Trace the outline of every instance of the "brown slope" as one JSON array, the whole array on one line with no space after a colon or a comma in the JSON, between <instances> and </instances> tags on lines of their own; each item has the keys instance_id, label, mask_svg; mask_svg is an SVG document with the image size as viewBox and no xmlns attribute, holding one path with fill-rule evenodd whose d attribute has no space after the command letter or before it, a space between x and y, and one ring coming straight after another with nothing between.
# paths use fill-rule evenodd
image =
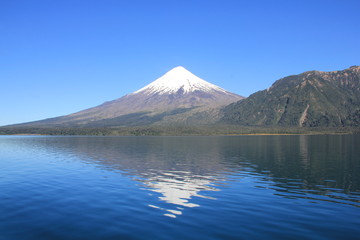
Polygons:
<instances>
[{"instance_id":1,"label":"brown slope","mask_svg":"<svg viewBox=\"0 0 360 240\"><path fill-rule=\"evenodd\" d=\"M323 127L360 126L360 66L354 66L344 70L329 72L312 71L283 78L275 82L269 89L257 92L253 94L244 100L230 105L224 108L224 114L223 121L234 124L260 126L289 126L312 127Z\"/></svg>"}]
</instances>

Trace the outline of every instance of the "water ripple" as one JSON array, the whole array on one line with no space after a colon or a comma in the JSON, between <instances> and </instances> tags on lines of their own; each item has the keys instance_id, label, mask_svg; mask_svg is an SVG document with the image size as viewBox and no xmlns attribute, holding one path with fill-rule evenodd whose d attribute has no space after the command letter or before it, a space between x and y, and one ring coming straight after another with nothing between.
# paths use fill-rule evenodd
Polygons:
<instances>
[{"instance_id":1,"label":"water ripple","mask_svg":"<svg viewBox=\"0 0 360 240\"><path fill-rule=\"evenodd\" d=\"M360 204L359 161L358 138L351 137L311 136L252 137L146 137L142 138L114 137L0 137L0 239L203 239L229 239L242 237L246 239L356 239L360 233L359 208Z\"/></svg>"}]
</instances>

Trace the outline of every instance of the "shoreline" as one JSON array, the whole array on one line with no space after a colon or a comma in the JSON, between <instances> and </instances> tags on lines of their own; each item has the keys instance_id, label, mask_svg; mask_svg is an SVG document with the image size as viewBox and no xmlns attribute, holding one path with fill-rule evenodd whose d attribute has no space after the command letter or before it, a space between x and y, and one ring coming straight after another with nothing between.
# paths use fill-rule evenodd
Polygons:
<instances>
[{"instance_id":1,"label":"shoreline","mask_svg":"<svg viewBox=\"0 0 360 240\"><path fill-rule=\"evenodd\" d=\"M257 127L226 125L212 125L190 126L184 126L179 125L175 126L144 126L122 127L111 127L107 128L103 127L97 128L47 128L43 127L33 128L0 127L0 135L27 136L108 136L240 136L291 135L324 135L328 134L335 135L358 134L360 133L360 127L346 127L342 128L322 127L307 128L289 127Z\"/></svg>"}]
</instances>

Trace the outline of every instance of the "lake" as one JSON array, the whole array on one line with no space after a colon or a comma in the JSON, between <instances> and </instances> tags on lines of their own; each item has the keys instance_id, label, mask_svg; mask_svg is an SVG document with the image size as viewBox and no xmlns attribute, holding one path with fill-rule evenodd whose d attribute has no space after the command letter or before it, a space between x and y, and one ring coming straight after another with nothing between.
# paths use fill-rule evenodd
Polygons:
<instances>
[{"instance_id":1,"label":"lake","mask_svg":"<svg viewBox=\"0 0 360 240\"><path fill-rule=\"evenodd\" d=\"M228 136L206 137L109 137L25 136L0 136L0 239L164 239L360 239L360 135L298 135L292 136Z\"/></svg>"}]
</instances>

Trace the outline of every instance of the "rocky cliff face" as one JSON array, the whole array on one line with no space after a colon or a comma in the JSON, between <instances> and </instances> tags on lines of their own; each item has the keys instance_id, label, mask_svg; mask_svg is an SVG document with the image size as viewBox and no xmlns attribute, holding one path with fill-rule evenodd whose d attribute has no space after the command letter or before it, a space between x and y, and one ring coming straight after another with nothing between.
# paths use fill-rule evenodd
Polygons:
<instances>
[{"instance_id":1,"label":"rocky cliff face","mask_svg":"<svg viewBox=\"0 0 360 240\"><path fill-rule=\"evenodd\" d=\"M223 109L223 122L245 125L289 126L314 127L360 126L360 66L354 66L342 71L325 72L313 71L306 72L298 75L288 76L277 81L268 89L254 93L246 99L229 105Z\"/></svg>"}]
</instances>

